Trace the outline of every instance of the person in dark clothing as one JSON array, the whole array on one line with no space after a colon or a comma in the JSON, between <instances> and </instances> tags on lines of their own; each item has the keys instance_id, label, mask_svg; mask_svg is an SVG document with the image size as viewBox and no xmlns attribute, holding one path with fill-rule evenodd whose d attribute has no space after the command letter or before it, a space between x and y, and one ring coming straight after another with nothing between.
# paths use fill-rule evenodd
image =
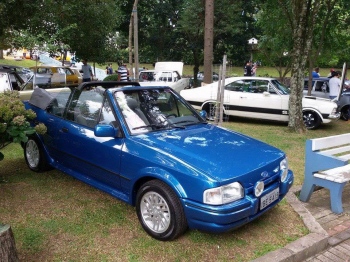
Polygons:
<instances>
[{"instance_id":1,"label":"person in dark clothing","mask_svg":"<svg viewBox=\"0 0 350 262\"><path fill-rule=\"evenodd\" d=\"M244 68L244 76L252 76L252 68L250 60L249 62L248 60Z\"/></svg>"}]
</instances>

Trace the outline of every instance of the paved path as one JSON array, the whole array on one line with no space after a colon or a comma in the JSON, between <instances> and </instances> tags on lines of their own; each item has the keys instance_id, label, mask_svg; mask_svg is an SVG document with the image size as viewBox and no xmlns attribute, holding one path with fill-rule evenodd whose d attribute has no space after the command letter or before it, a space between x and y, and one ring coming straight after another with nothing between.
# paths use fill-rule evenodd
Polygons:
<instances>
[{"instance_id":1,"label":"paved path","mask_svg":"<svg viewBox=\"0 0 350 262\"><path fill-rule=\"evenodd\" d=\"M293 186L286 198L288 202L300 216L303 220L310 233L280 249L269 253L264 256L254 260L254 262L300 262L304 261L321 262L350 262L350 182L344 187L343 194L343 206L344 212L338 215L331 212L330 207L330 202L329 191L326 189L318 189L312 195L309 202L305 203L300 201L297 196L300 190L300 186Z\"/></svg>"},{"instance_id":2,"label":"paved path","mask_svg":"<svg viewBox=\"0 0 350 262\"><path fill-rule=\"evenodd\" d=\"M350 239L347 240L336 245L331 247L325 251L310 258L305 261L309 262L329 262L333 261L337 262L350 261Z\"/></svg>"}]
</instances>

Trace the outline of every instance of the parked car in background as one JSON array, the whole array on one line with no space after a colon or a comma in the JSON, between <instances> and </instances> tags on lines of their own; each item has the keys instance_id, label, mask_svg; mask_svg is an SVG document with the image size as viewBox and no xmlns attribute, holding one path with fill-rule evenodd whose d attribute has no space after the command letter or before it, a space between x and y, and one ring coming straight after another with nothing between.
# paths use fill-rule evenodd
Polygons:
<instances>
[{"instance_id":1,"label":"parked car in background","mask_svg":"<svg viewBox=\"0 0 350 262\"><path fill-rule=\"evenodd\" d=\"M334 102L336 102L338 106L338 110L340 113L340 118L347 121L349 119L350 97L350 81L345 79L344 84L339 97L339 100L335 99ZM311 90L311 96L319 97L327 99L329 99L329 82L330 78L322 77L321 78L317 78L313 79L314 83ZM308 92L308 83L309 79L305 79L304 84L304 89L303 93L305 97L306 96Z\"/></svg>"},{"instance_id":2,"label":"parked car in background","mask_svg":"<svg viewBox=\"0 0 350 262\"><path fill-rule=\"evenodd\" d=\"M197 77L197 85L195 85L194 81L194 77L190 78L190 88L198 87L201 86L204 79L204 72L198 72ZM213 82L217 82L219 79L219 75L217 73L213 72L212 79Z\"/></svg>"},{"instance_id":3,"label":"parked car in background","mask_svg":"<svg viewBox=\"0 0 350 262\"><path fill-rule=\"evenodd\" d=\"M40 76L50 78L50 83L51 87L75 87L79 85L79 81L78 77L72 70L72 69L66 66L54 66L42 65L40 66L30 67L30 68L34 73L36 76Z\"/></svg>"},{"instance_id":4,"label":"parked car in background","mask_svg":"<svg viewBox=\"0 0 350 262\"><path fill-rule=\"evenodd\" d=\"M19 91L19 95L21 100L28 100L31 96L33 92L33 86L31 81L30 83L32 77L26 82L21 78L17 72L12 69L0 69L0 92L11 91ZM49 86L45 84L47 80L48 79L46 79L37 80L37 84L38 83L43 80L42 88L49 88ZM55 92L57 88L51 88L50 91Z\"/></svg>"},{"instance_id":5,"label":"parked car in background","mask_svg":"<svg viewBox=\"0 0 350 262\"><path fill-rule=\"evenodd\" d=\"M6 68L0 68L0 92L9 91L14 91L12 90L19 91L21 90L21 86L24 84L24 80L20 77L18 73L12 69Z\"/></svg>"},{"instance_id":6,"label":"parked car in background","mask_svg":"<svg viewBox=\"0 0 350 262\"><path fill-rule=\"evenodd\" d=\"M38 172L51 168L58 169L136 207L136 211L139 221L146 232L156 239L165 241L177 238L189 228L218 233L234 229L255 219L269 210L282 200L294 182L293 173L288 167L288 162L285 153L274 147L240 133L209 124L205 120L204 112L198 113L180 96L169 87L159 86L141 87L139 83L125 82L100 81L96 82L83 83L77 88L70 89L64 88L58 93L49 93L45 90L36 89L29 101L25 102L25 108L35 110L37 117L34 121L45 124L48 132L44 135L32 134L23 146L26 163L31 170Z\"/></svg>"},{"instance_id":7,"label":"parked car in background","mask_svg":"<svg viewBox=\"0 0 350 262\"><path fill-rule=\"evenodd\" d=\"M154 70L144 70L139 73L139 79L140 85L145 86L157 86L162 85L172 87L175 91L179 92L184 89L189 87L189 78L182 78L183 64L182 62L156 62Z\"/></svg>"},{"instance_id":8,"label":"parked car in background","mask_svg":"<svg viewBox=\"0 0 350 262\"><path fill-rule=\"evenodd\" d=\"M33 73L29 68L18 66L12 65L0 64L0 69L10 69L14 71L25 81L30 78L30 77Z\"/></svg>"},{"instance_id":9,"label":"parked car in background","mask_svg":"<svg viewBox=\"0 0 350 262\"><path fill-rule=\"evenodd\" d=\"M75 67L72 67L70 68L78 78L78 83L81 84L82 82L82 74L79 69Z\"/></svg>"},{"instance_id":10,"label":"parked car in background","mask_svg":"<svg viewBox=\"0 0 350 262\"><path fill-rule=\"evenodd\" d=\"M329 99L329 84L328 86L329 80L331 78L325 77L322 77L318 78L314 78L312 81L313 83L311 91L311 96L313 96L325 98ZM304 83L304 92L303 90L304 95L307 95L308 91L308 87L309 79L307 78L305 78Z\"/></svg>"},{"instance_id":11,"label":"parked car in background","mask_svg":"<svg viewBox=\"0 0 350 262\"><path fill-rule=\"evenodd\" d=\"M255 77L232 77L225 79L224 102L224 114L231 116L273 120L288 122L289 118L289 89L282 84L275 78ZM339 114L337 114L337 104L329 100L313 97L304 97L302 101L303 109L303 117L305 125L309 129L316 129L323 123L328 123L335 119L339 119ZM191 89L183 90L180 93L187 101L197 109L207 111L209 119L214 119L217 96L218 83L212 83L212 84Z\"/></svg>"}]
</instances>

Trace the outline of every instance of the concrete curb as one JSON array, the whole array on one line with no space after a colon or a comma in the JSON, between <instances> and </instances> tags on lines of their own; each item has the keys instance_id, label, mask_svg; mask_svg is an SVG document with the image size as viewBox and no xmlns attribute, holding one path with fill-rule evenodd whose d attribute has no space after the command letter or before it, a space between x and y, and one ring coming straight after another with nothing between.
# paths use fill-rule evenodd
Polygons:
<instances>
[{"instance_id":1,"label":"concrete curb","mask_svg":"<svg viewBox=\"0 0 350 262\"><path fill-rule=\"evenodd\" d=\"M300 186L293 186L286 196L286 200L301 217L304 223L311 233L287 245L283 248L273 251L267 254L252 261L255 262L294 262L303 261L323 251L329 247L329 235L321 226L307 209L301 203L295 194L300 190ZM334 237L333 243L337 243L341 239ZM343 238L348 235L344 234ZM350 229L348 233L350 235Z\"/></svg>"}]
</instances>

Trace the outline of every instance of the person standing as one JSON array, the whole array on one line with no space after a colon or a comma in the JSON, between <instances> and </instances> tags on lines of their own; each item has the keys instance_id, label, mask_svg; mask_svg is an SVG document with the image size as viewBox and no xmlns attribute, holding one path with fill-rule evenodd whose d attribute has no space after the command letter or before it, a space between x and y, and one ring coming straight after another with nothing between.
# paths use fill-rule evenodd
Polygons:
<instances>
[{"instance_id":1,"label":"person standing","mask_svg":"<svg viewBox=\"0 0 350 262\"><path fill-rule=\"evenodd\" d=\"M248 60L244 68L244 76L252 76L252 68L250 60L249 62Z\"/></svg>"},{"instance_id":2,"label":"person standing","mask_svg":"<svg viewBox=\"0 0 350 262\"><path fill-rule=\"evenodd\" d=\"M319 67L316 67L312 73L312 78L319 78L320 76L319 71Z\"/></svg>"},{"instance_id":3,"label":"person standing","mask_svg":"<svg viewBox=\"0 0 350 262\"><path fill-rule=\"evenodd\" d=\"M340 76L340 72L336 71L334 71L332 75L332 77L329 81L329 98L332 100L338 96L340 90L341 80L339 78Z\"/></svg>"},{"instance_id":4,"label":"person standing","mask_svg":"<svg viewBox=\"0 0 350 262\"><path fill-rule=\"evenodd\" d=\"M333 67L332 69L331 67L330 72L327 76L329 78L331 78L334 71Z\"/></svg>"},{"instance_id":5,"label":"person standing","mask_svg":"<svg viewBox=\"0 0 350 262\"><path fill-rule=\"evenodd\" d=\"M93 79L93 75L91 66L88 63L87 65L87 60L85 59L84 58L82 67L83 75L83 82L89 82Z\"/></svg>"},{"instance_id":6,"label":"person standing","mask_svg":"<svg viewBox=\"0 0 350 262\"><path fill-rule=\"evenodd\" d=\"M252 70L252 74L251 75L255 77L257 72L257 63L254 63L253 66Z\"/></svg>"},{"instance_id":7,"label":"person standing","mask_svg":"<svg viewBox=\"0 0 350 262\"><path fill-rule=\"evenodd\" d=\"M125 63L121 63L121 65L119 67L117 73L118 71L118 81L123 82L129 81L128 80L129 76L129 72L127 68Z\"/></svg>"},{"instance_id":8,"label":"person standing","mask_svg":"<svg viewBox=\"0 0 350 262\"><path fill-rule=\"evenodd\" d=\"M319 71L319 67L316 67L312 73L312 79L319 78L320 76ZM315 81L312 81L312 88L314 85Z\"/></svg>"},{"instance_id":9,"label":"person standing","mask_svg":"<svg viewBox=\"0 0 350 262\"><path fill-rule=\"evenodd\" d=\"M111 75L109 74L113 74L113 71L112 64L108 64L108 66L106 68L106 74Z\"/></svg>"}]
</instances>

